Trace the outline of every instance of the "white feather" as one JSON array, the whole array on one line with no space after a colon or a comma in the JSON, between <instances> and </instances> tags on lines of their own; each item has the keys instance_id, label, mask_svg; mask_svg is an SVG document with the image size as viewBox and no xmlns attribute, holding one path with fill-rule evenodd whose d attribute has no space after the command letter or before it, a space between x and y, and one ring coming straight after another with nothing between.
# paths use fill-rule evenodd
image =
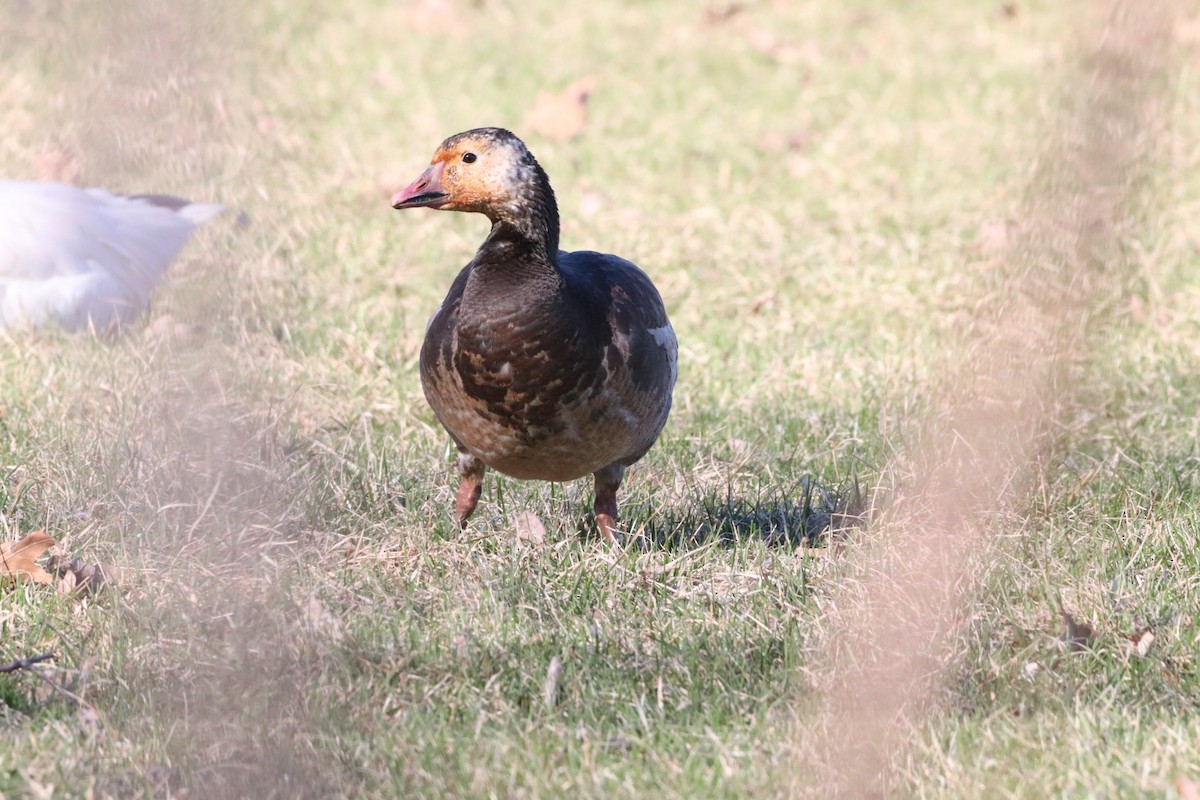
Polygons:
<instances>
[{"instance_id":1,"label":"white feather","mask_svg":"<svg viewBox=\"0 0 1200 800\"><path fill-rule=\"evenodd\" d=\"M57 183L0 181L0 330L57 323L70 332L94 326L97 330L133 320L148 304L150 294L195 227L223 211L222 205L188 204L176 209L160 206L147 199L123 197L100 189L84 189Z\"/></svg>"},{"instance_id":2,"label":"white feather","mask_svg":"<svg viewBox=\"0 0 1200 800\"><path fill-rule=\"evenodd\" d=\"M669 323L665 326L648 330L658 346L666 351L671 371L671 382L672 388L677 380L678 370L678 345L676 335Z\"/></svg>"}]
</instances>

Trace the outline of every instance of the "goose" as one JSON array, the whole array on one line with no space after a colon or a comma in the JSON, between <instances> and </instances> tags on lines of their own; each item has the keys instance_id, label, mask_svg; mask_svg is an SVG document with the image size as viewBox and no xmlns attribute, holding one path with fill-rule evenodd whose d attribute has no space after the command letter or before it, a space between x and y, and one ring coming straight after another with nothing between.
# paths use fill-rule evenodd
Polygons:
<instances>
[{"instance_id":1,"label":"goose","mask_svg":"<svg viewBox=\"0 0 1200 800\"><path fill-rule=\"evenodd\" d=\"M223 205L191 202L167 195L153 194L123 196L98 188L85 189L61 183L0 180L0 331L57 324L69 332L85 330L105 331L130 323L147 307L152 290L195 228L223 211Z\"/></svg>"},{"instance_id":2,"label":"goose","mask_svg":"<svg viewBox=\"0 0 1200 800\"><path fill-rule=\"evenodd\" d=\"M559 250L559 214L549 178L524 143L510 131L495 127L472 129L447 138L437 149L427 170L391 200L394 209L428 208L484 214L492 228L473 258L460 272L429 321L420 354L420 377L426 399L457 447L460 481L454 513L461 528L476 509L486 468L520 479L566 481L593 475L595 521L604 541L617 541L617 494L627 468L642 458L660 436L669 415L677 372L678 344L660 294L646 273L628 260L604 252Z\"/></svg>"}]
</instances>

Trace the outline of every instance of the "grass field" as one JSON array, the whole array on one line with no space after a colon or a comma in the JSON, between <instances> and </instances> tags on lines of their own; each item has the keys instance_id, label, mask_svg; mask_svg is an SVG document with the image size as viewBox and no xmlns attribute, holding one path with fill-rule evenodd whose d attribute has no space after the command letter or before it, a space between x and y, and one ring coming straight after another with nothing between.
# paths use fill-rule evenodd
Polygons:
<instances>
[{"instance_id":1,"label":"grass field","mask_svg":"<svg viewBox=\"0 0 1200 800\"><path fill-rule=\"evenodd\" d=\"M0 338L0 541L45 528L70 556L118 570L114 589L86 598L27 584L0 589L0 663L52 650L53 666L0 675L0 797L1198 797L1200 792L1200 321L1200 11L1182 3L926 2L567 3L446 0L183 4L164 0L12 2L0 6L0 175L176 193L233 209L195 237L139 326L110 341L39 332ZM613 251L642 264L660 287L682 346L674 412L662 440L626 478L622 521L644 544L606 548L588 517L591 483L528 484L489 474L479 510L464 533L452 524L451 446L422 397L415 363L426 318L487 231L483 217L390 210L387 197L418 174L445 135L486 124L522 134L556 184L566 248ZM583 131L560 141L526 124L539 94L594 76ZM832 506L850 515L839 532L820 531ZM1063 612L1092 629L1070 639Z\"/></svg>"}]
</instances>

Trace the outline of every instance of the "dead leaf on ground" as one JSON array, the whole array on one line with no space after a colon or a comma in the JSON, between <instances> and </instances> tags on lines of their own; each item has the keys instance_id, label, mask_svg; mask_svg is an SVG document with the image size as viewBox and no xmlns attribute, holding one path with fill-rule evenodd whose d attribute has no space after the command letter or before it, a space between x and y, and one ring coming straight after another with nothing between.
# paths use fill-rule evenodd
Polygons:
<instances>
[{"instance_id":1,"label":"dead leaf on ground","mask_svg":"<svg viewBox=\"0 0 1200 800\"><path fill-rule=\"evenodd\" d=\"M527 541L537 544L543 544L546 538L546 529L544 523L534 514L530 512L523 512L516 515L513 521L515 537L520 540Z\"/></svg>"},{"instance_id":2,"label":"dead leaf on ground","mask_svg":"<svg viewBox=\"0 0 1200 800\"><path fill-rule=\"evenodd\" d=\"M94 594L106 586L117 584L117 570L113 567L86 563L76 558L70 558L66 555L52 555L47 561L47 568L53 577L57 579L56 586L60 594L77 594L85 596Z\"/></svg>"},{"instance_id":3,"label":"dead leaf on ground","mask_svg":"<svg viewBox=\"0 0 1200 800\"><path fill-rule=\"evenodd\" d=\"M802 64L814 65L822 60L819 46L815 43L811 42L802 45L778 35L773 31L764 27L754 27L747 30L745 36L749 46L783 66L794 66Z\"/></svg>"},{"instance_id":4,"label":"dead leaf on ground","mask_svg":"<svg viewBox=\"0 0 1200 800\"><path fill-rule=\"evenodd\" d=\"M1129 308L1130 314L1134 322L1141 324L1146 321L1146 315L1143 301L1136 295L1130 296Z\"/></svg>"},{"instance_id":5,"label":"dead leaf on ground","mask_svg":"<svg viewBox=\"0 0 1200 800\"><path fill-rule=\"evenodd\" d=\"M35 562L45 550L57 544L54 539L39 530L29 534L16 542L0 544L0 578L26 578L38 583L49 584L54 582L53 576Z\"/></svg>"},{"instance_id":6,"label":"dead leaf on ground","mask_svg":"<svg viewBox=\"0 0 1200 800\"><path fill-rule=\"evenodd\" d=\"M999 255L1004 253L1013 239L1014 228L1013 222L1005 218L990 218L980 222L976 236L980 248L986 255Z\"/></svg>"},{"instance_id":7,"label":"dead leaf on ground","mask_svg":"<svg viewBox=\"0 0 1200 800\"><path fill-rule=\"evenodd\" d=\"M1080 651L1090 648L1094 644L1096 635L1094 629L1086 623L1078 621L1069 613L1064 610L1062 614L1063 621L1066 627L1066 635L1062 638L1071 650Z\"/></svg>"},{"instance_id":8,"label":"dead leaf on ground","mask_svg":"<svg viewBox=\"0 0 1200 800\"><path fill-rule=\"evenodd\" d=\"M586 76L572 83L559 93L539 92L534 108L525 121L525 126L547 138L556 141L567 141L579 135L584 129L586 122L586 104L595 87L596 82L594 76Z\"/></svg>"},{"instance_id":9,"label":"dead leaf on ground","mask_svg":"<svg viewBox=\"0 0 1200 800\"><path fill-rule=\"evenodd\" d=\"M556 655L551 659L543 685L543 698L544 704L548 710L553 710L558 704L561 698L561 680L563 669L561 659Z\"/></svg>"},{"instance_id":10,"label":"dead leaf on ground","mask_svg":"<svg viewBox=\"0 0 1200 800\"><path fill-rule=\"evenodd\" d=\"M1141 628L1128 637L1137 656L1141 658L1146 657L1152 644L1156 637L1150 627L1146 626Z\"/></svg>"},{"instance_id":11,"label":"dead leaf on ground","mask_svg":"<svg viewBox=\"0 0 1200 800\"><path fill-rule=\"evenodd\" d=\"M34 160L37 177L41 180L71 184L75 182L81 171L78 159L71 151L64 147L54 144L46 144L36 154Z\"/></svg>"},{"instance_id":12,"label":"dead leaf on ground","mask_svg":"<svg viewBox=\"0 0 1200 800\"><path fill-rule=\"evenodd\" d=\"M607 204L607 199L603 193L595 190L586 189L581 192L579 202L579 212L581 216L590 217L604 210Z\"/></svg>"},{"instance_id":13,"label":"dead leaf on ground","mask_svg":"<svg viewBox=\"0 0 1200 800\"><path fill-rule=\"evenodd\" d=\"M273 136L281 132L287 126L280 117L269 114L257 116L256 125L259 133L268 136Z\"/></svg>"},{"instance_id":14,"label":"dead leaf on ground","mask_svg":"<svg viewBox=\"0 0 1200 800\"><path fill-rule=\"evenodd\" d=\"M170 313L164 313L155 318L145 326L142 332L143 338L151 342L164 342L174 339L180 339L185 338L197 331L196 326L178 321Z\"/></svg>"},{"instance_id":15,"label":"dead leaf on ground","mask_svg":"<svg viewBox=\"0 0 1200 800\"><path fill-rule=\"evenodd\" d=\"M1174 785L1176 790L1182 800L1200 800L1200 785L1184 775L1180 775L1175 778Z\"/></svg>"},{"instance_id":16,"label":"dead leaf on ground","mask_svg":"<svg viewBox=\"0 0 1200 800\"><path fill-rule=\"evenodd\" d=\"M468 635L469 631L464 631L455 637L452 643L456 656L461 663L466 663L470 655L470 640Z\"/></svg>"},{"instance_id":17,"label":"dead leaf on ground","mask_svg":"<svg viewBox=\"0 0 1200 800\"><path fill-rule=\"evenodd\" d=\"M318 596L312 595L302 609L303 618L307 628L314 634L328 639L336 643L341 641L344 636L344 631L341 623L328 609Z\"/></svg>"},{"instance_id":18,"label":"dead leaf on ground","mask_svg":"<svg viewBox=\"0 0 1200 800\"><path fill-rule=\"evenodd\" d=\"M455 38L462 38L467 34L458 23L464 15L456 14L452 0L417 0L410 5L407 14L407 22L413 29L427 33L435 32L443 35L447 34Z\"/></svg>"},{"instance_id":19,"label":"dead leaf on ground","mask_svg":"<svg viewBox=\"0 0 1200 800\"><path fill-rule=\"evenodd\" d=\"M1200 17L1178 20L1175 27L1175 37L1177 42L1183 45L1191 47L1196 47L1200 46Z\"/></svg>"},{"instance_id":20,"label":"dead leaf on ground","mask_svg":"<svg viewBox=\"0 0 1200 800\"><path fill-rule=\"evenodd\" d=\"M781 131L770 131L762 136L759 141L759 146L763 151L773 154L790 152L799 153L808 150L812 142L812 135L805 132L798 132L788 133Z\"/></svg>"},{"instance_id":21,"label":"dead leaf on ground","mask_svg":"<svg viewBox=\"0 0 1200 800\"><path fill-rule=\"evenodd\" d=\"M745 10L745 5L739 2L732 2L724 5L714 5L706 7L703 13L702 20L702 24L706 27L712 27L727 23L740 14Z\"/></svg>"}]
</instances>

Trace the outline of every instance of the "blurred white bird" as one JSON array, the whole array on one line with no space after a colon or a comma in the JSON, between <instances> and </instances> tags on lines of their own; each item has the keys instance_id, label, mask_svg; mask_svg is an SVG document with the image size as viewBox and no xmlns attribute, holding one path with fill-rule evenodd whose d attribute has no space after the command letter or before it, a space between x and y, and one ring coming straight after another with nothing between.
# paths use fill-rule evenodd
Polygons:
<instances>
[{"instance_id":1,"label":"blurred white bird","mask_svg":"<svg viewBox=\"0 0 1200 800\"><path fill-rule=\"evenodd\" d=\"M222 205L195 203L164 195L119 196L99 188L83 189L60 183L0 181L0 330L57 324L69 331L107 329L131 322L148 305L149 297L165 269L187 241L194 228L224 211Z\"/></svg>"}]
</instances>

